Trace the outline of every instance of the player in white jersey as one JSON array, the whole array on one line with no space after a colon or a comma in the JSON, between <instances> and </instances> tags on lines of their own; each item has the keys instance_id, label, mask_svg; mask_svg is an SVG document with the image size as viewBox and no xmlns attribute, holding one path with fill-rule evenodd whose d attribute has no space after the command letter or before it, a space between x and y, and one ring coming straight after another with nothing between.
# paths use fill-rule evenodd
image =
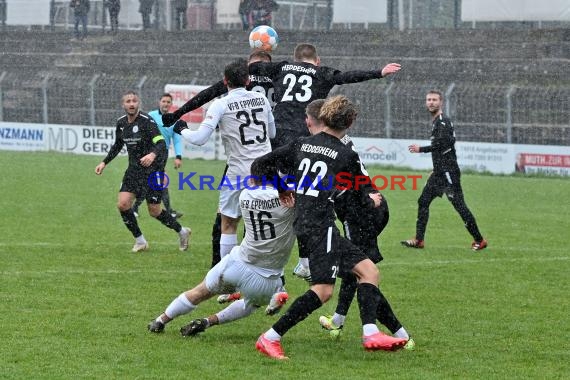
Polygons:
<instances>
[{"instance_id":1,"label":"player in white jersey","mask_svg":"<svg viewBox=\"0 0 570 380\"><path fill-rule=\"evenodd\" d=\"M148 325L149 331L158 333L163 331L166 324L176 317L193 311L199 303L212 297L217 294L239 291L243 298L214 316L215 320L212 324L224 323L248 316L260 306L276 302L280 308L287 299L287 294L283 292L281 276L288 260L295 240L292 226L294 214L294 199L292 195L280 194L273 184L277 175L275 168L266 168L256 163L251 167L251 175L256 179L260 179L264 176L270 180L265 181L257 180L254 186L250 185L240 193L239 204L244 218L246 233L241 245L237 246L207 273L204 280L194 288L183 293L173 300L163 313ZM183 335L193 335L204 330L209 324L208 319L202 319L197 326L191 324L180 329Z\"/></svg>"},{"instance_id":2,"label":"player in white jersey","mask_svg":"<svg viewBox=\"0 0 570 380\"><path fill-rule=\"evenodd\" d=\"M238 60L226 66L224 72L224 82L228 88L228 93L226 97L215 100L208 109L206 116L198 130L194 131L189 130L186 123L179 120L174 127L174 131L181 134L186 140L193 144L204 145L219 124L219 126L227 157L227 170L220 184L220 196L219 207L222 218L222 233L220 241L220 254L222 258L230 252L237 243L237 225L241 216L238 200L241 190L244 186L244 178L250 174L251 163L257 158L271 151L270 138L275 137L275 124L269 100L259 92L249 91L245 88L249 82L249 74L246 60Z\"/></svg>"}]
</instances>

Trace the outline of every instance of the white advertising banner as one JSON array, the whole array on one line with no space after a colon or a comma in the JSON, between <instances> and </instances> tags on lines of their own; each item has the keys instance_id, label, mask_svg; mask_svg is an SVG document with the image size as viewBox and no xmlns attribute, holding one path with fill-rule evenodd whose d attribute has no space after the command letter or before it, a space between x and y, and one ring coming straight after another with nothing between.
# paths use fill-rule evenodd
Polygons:
<instances>
[{"instance_id":1,"label":"white advertising banner","mask_svg":"<svg viewBox=\"0 0 570 380\"><path fill-rule=\"evenodd\" d=\"M7 122L0 122L0 150L31 151L36 151L47 150L45 142L45 130L42 124L15 123Z\"/></svg>"},{"instance_id":2,"label":"white advertising banner","mask_svg":"<svg viewBox=\"0 0 570 380\"><path fill-rule=\"evenodd\" d=\"M90 155L97 155L103 158L109 151L115 140L115 128L107 127L97 127L64 125L49 125L45 125L46 141L47 150L59 151L59 152ZM126 155L126 147L122 147L121 155Z\"/></svg>"},{"instance_id":3,"label":"white advertising banner","mask_svg":"<svg viewBox=\"0 0 570 380\"><path fill-rule=\"evenodd\" d=\"M545 0L541 1L531 0L462 0L461 13L461 17L462 21L570 21L570 1L566 0Z\"/></svg>"},{"instance_id":4,"label":"white advertising banner","mask_svg":"<svg viewBox=\"0 0 570 380\"><path fill-rule=\"evenodd\" d=\"M376 0L372 1L368 0L334 0L333 7L333 23L387 23L387 0Z\"/></svg>"},{"instance_id":5,"label":"white advertising banner","mask_svg":"<svg viewBox=\"0 0 570 380\"><path fill-rule=\"evenodd\" d=\"M570 146L560 146L501 144L470 142L456 142L456 149L459 165L462 170L472 170L478 172L488 172L496 174L511 174L517 172L532 174L545 174L570 176ZM102 158L107 154L115 139L115 128L65 125L0 122L0 150L17 151L52 151L88 155L97 155ZM378 139L370 138L352 138L356 149L365 164L410 168L416 170L429 170L433 167L430 153L409 153L408 146L412 144L429 145L429 140ZM205 146L199 147L185 143L185 157L191 159L226 160L223 146L218 132L215 132ZM122 147L121 155L126 155L126 148ZM171 149L170 156L175 155Z\"/></svg>"},{"instance_id":6,"label":"white advertising banner","mask_svg":"<svg viewBox=\"0 0 570 380\"><path fill-rule=\"evenodd\" d=\"M422 146L429 145L429 141L390 139L353 138L354 145L364 163L369 164L390 165L415 169L432 169L431 154L421 153L411 153L407 150L409 145L418 144ZM488 171L492 173L503 174L513 173L514 146L509 144L500 144L469 142L459 142L455 144L459 167L464 170L468 169L480 172Z\"/></svg>"},{"instance_id":7,"label":"white advertising banner","mask_svg":"<svg viewBox=\"0 0 570 380\"><path fill-rule=\"evenodd\" d=\"M179 108L198 93L207 87L206 86L175 84L165 84L165 92L170 93L173 98L173 105L170 111L173 112ZM199 146L184 142L184 156L188 158L201 158L209 160L216 159L218 151L216 141L218 137L218 133L214 133L205 145ZM210 102L204 105L184 115L181 119L187 122L191 129L196 130L204 118Z\"/></svg>"},{"instance_id":8,"label":"white advertising banner","mask_svg":"<svg viewBox=\"0 0 570 380\"><path fill-rule=\"evenodd\" d=\"M240 15L238 11L240 0L217 0L216 5L216 19L218 24L224 24L241 23Z\"/></svg>"}]
</instances>

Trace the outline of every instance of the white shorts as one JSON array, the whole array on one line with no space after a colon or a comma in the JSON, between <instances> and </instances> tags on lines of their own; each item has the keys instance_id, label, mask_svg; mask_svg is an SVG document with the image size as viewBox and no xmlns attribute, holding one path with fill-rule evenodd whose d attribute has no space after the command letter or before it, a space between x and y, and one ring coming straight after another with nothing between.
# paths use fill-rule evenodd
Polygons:
<instances>
[{"instance_id":1,"label":"white shorts","mask_svg":"<svg viewBox=\"0 0 570 380\"><path fill-rule=\"evenodd\" d=\"M267 278L251 270L250 266L239 259L239 246L237 246L208 272L205 278L205 285L211 293L218 294L225 294L239 291L246 304L251 304L257 306L269 305L272 295L280 290L282 285L281 277Z\"/></svg>"},{"instance_id":2,"label":"white shorts","mask_svg":"<svg viewBox=\"0 0 570 380\"><path fill-rule=\"evenodd\" d=\"M233 218L241 218L241 211L239 205L239 197L242 190L232 190L224 187L220 190L219 201L219 209L221 214Z\"/></svg>"}]
</instances>

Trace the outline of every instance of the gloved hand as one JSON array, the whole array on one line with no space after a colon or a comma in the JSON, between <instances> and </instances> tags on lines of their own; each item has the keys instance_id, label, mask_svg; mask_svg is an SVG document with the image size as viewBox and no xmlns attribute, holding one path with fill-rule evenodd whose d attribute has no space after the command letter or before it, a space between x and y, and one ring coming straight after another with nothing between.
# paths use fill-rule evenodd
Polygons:
<instances>
[{"instance_id":1,"label":"gloved hand","mask_svg":"<svg viewBox=\"0 0 570 380\"><path fill-rule=\"evenodd\" d=\"M186 122L182 120L178 120L175 124L173 128L173 131L178 134L181 135L181 134L184 129L188 129L188 126ZM164 118L164 115L163 116Z\"/></svg>"},{"instance_id":2,"label":"gloved hand","mask_svg":"<svg viewBox=\"0 0 570 380\"><path fill-rule=\"evenodd\" d=\"M162 115L162 121L164 126L168 126L172 125L184 115L180 114L178 110L172 113L166 113Z\"/></svg>"}]
</instances>

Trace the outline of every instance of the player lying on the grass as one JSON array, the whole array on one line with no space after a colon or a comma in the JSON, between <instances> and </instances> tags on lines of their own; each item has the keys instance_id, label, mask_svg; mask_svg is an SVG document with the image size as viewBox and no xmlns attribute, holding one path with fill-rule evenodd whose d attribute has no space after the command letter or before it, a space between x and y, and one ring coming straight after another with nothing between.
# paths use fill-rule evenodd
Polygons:
<instances>
[{"instance_id":1,"label":"player lying on the grass","mask_svg":"<svg viewBox=\"0 0 570 380\"><path fill-rule=\"evenodd\" d=\"M402 348L408 340L389 336L380 332L376 323L378 309L381 296L378 286L378 270L372 261L359 249L348 240L341 236L335 223L334 204L335 198L343 194L338 188L337 175L343 173L351 178L366 175L357 153L343 144L340 140L355 120L357 113L355 105L344 96L336 96L326 100L321 109L319 117L325 125L322 132L298 140L258 158L255 162L265 165L275 165L281 173L293 176L296 180L295 190L296 194L295 220L294 225L300 250L306 250L308 254L312 280L310 289L295 300L291 306L272 327L260 336L256 344L256 350L274 359L287 359L281 345L281 339L284 334L329 300L332 296L337 276L342 277L352 272L358 279L357 294L363 331L362 339L363 347L367 350L393 350ZM379 194L369 194L370 201L379 206L381 201Z\"/></svg>"},{"instance_id":2,"label":"player lying on the grass","mask_svg":"<svg viewBox=\"0 0 570 380\"><path fill-rule=\"evenodd\" d=\"M237 246L207 273L205 278L199 285L181 294L171 302L163 313L148 325L149 331L157 333L163 331L167 323L178 316L192 312L199 303L216 295L240 291L244 302L234 303L218 322L223 323L245 317L261 306L269 304L274 307L279 303L283 304L287 299L286 293L281 293L282 285L281 275L288 261L295 238L293 233L294 197L286 192L280 193L272 184L278 182L276 168L255 162L251 167L251 174L255 180L255 185L244 189L240 195L239 202L243 217L246 233L242 243Z\"/></svg>"},{"instance_id":3,"label":"player lying on the grass","mask_svg":"<svg viewBox=\"0 0 570 380\"><path fill-rule=\"evenodd\" d=\"M362 186L357 190L347 191L341 196L336 198L334 205L336 215L342 223L345 237L363 251L373 263L377 264L383 259L378 246L377 238L387 225L389 218L389 211L386 199L382 196L380 205L376 208L367 194L380 193L370 185ZM338 298L337 306L333 316L322 316L318 319L322 327L327 330L333 338L339 337L351 304L358 286L357 279L353 274L348 273L342 278ZM393 335L398 338L408 339L404 349L414 349L416 343L409 336L407 332L395 315L387 299L380 290L380 298L377 313L377 320L388 328ZM306 112L307 116L306 121L310 133L314 134L322 132L325 126L319 118L321 108L325 101L320 99L312 102L307 106ZM346 146L354 150L354 145L349 136L345 135L341 140Z\"/></svg>"},{"instance_id":4,"label":"player lying on the grass","mask_svg":"<svg viewBox=\"0 0 570 380\"><path fill-rule=\"evenodd\" d=\"M171 214L161 207L162 197L164 189L161 176L157 173L164 173L167 156L167 150L164 139L153 119L147 114L140 111L140 98L134 91L129 91L122 96L122 105L126 114L117 120L115 141L103 161L96 166L95 171L96 175L102 175L105 168L120 152L122 148L126 145L129 163L124 175L119 192L117 206L125 225L135 238L135 243L131 251L136 252L147 250L149 246L139 227L132 208L136 196L143 194L146 198L149 214L167 227L177 232L179 236L179 250L187 251L191 232L190 228L182 227Z\"/></svg>"}]
</instances>

